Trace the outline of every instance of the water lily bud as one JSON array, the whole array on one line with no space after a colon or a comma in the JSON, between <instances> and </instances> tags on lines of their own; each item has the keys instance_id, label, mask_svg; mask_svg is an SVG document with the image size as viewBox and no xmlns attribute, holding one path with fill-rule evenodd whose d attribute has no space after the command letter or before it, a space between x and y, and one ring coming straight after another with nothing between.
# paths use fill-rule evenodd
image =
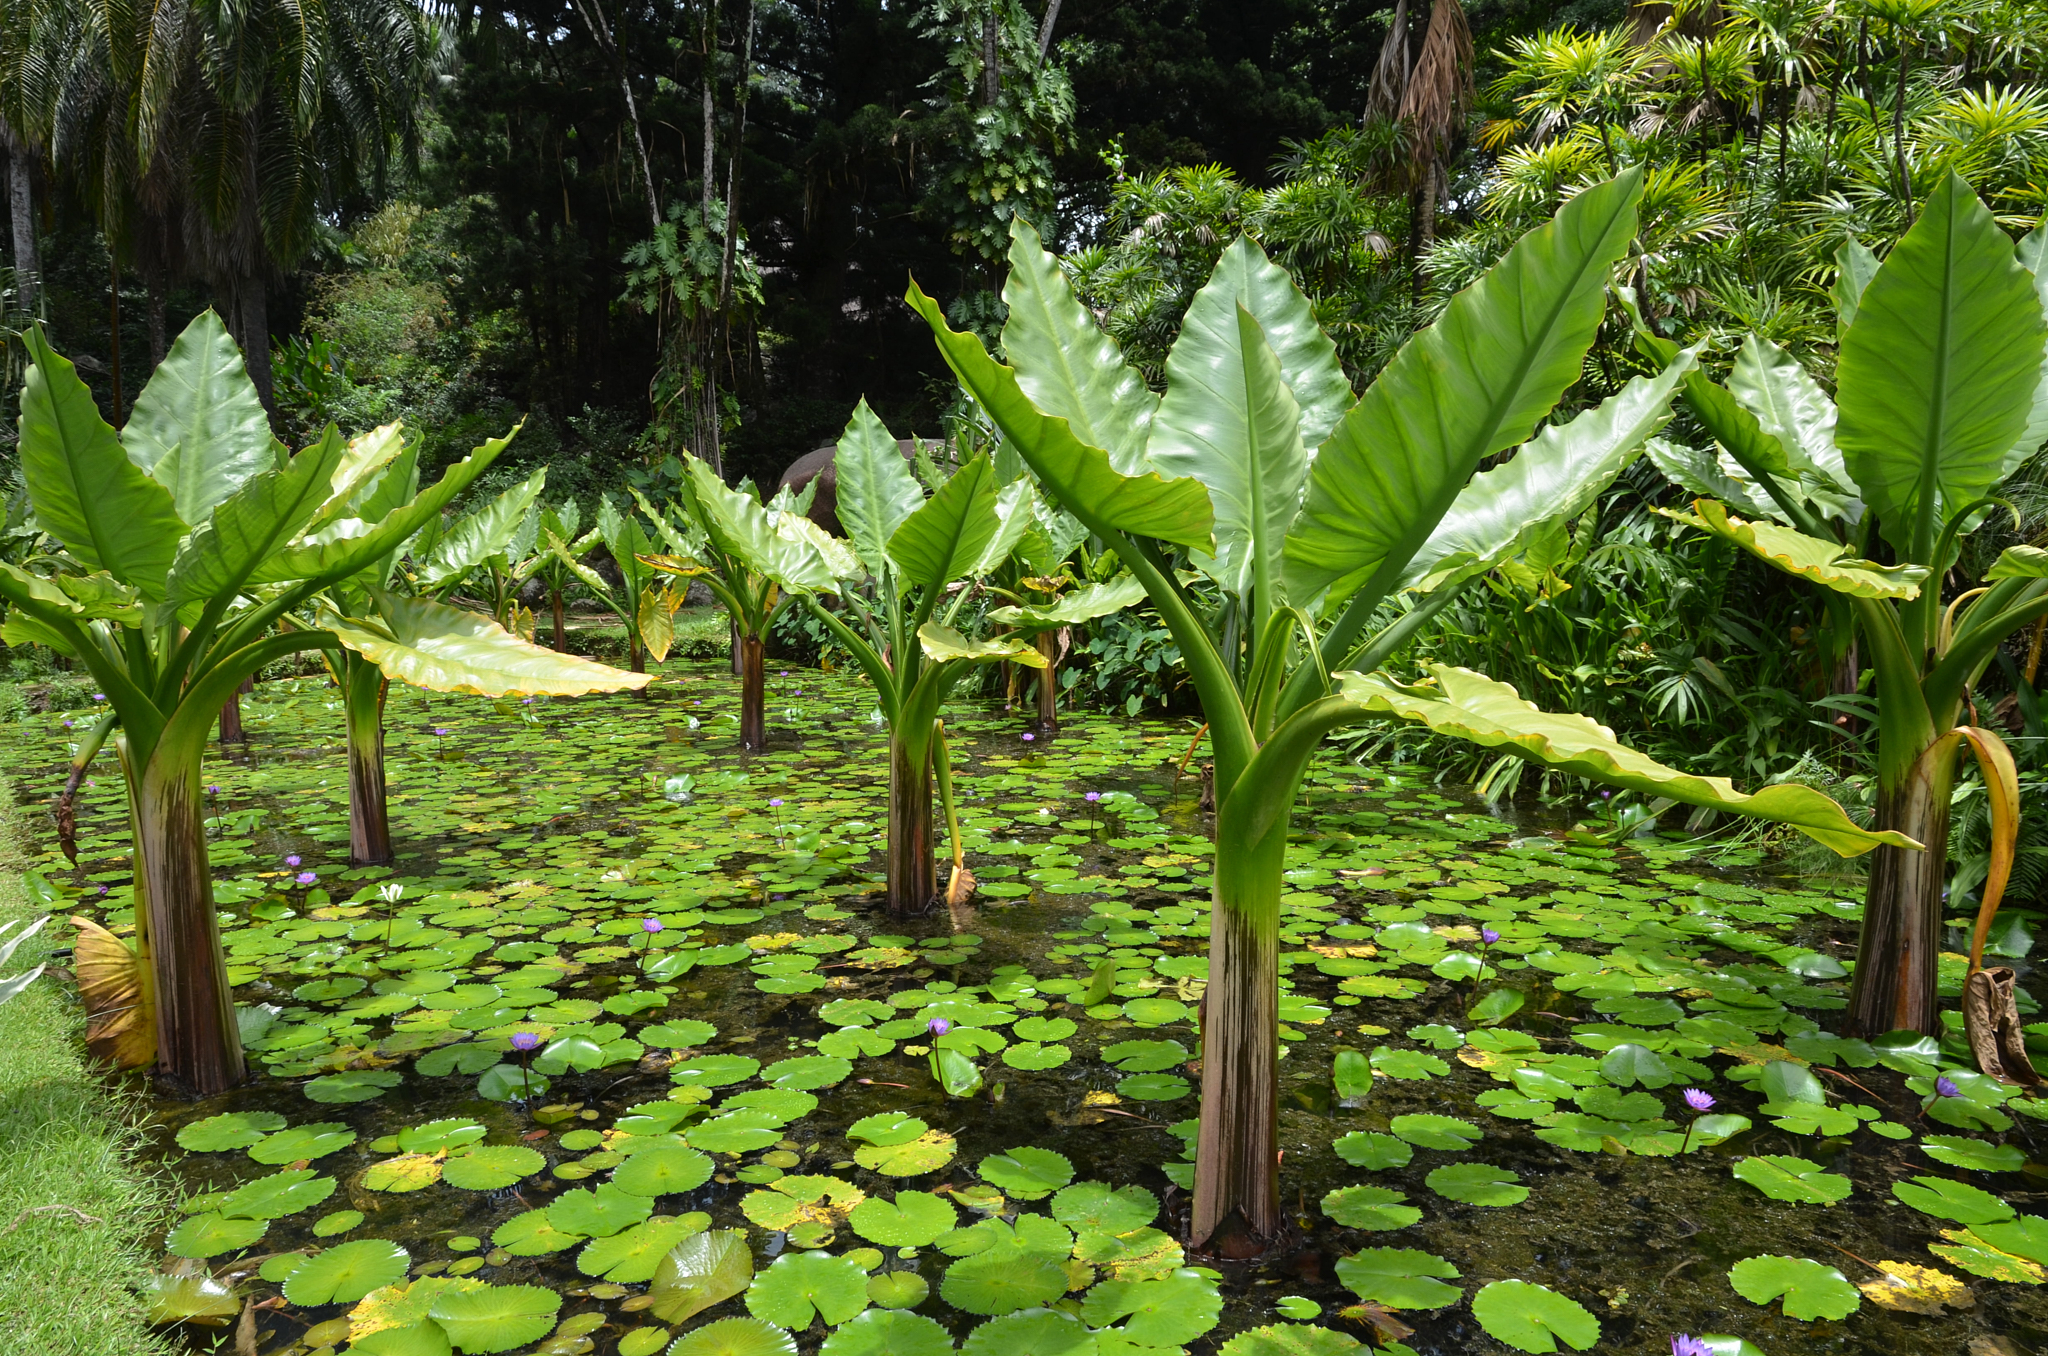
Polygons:
<instances>
[{"instance_id":1,"label":"water lily bud","mask_svg":"<svg viewBox=\"0 0 2048 1356\"><path fill-rule=\"evenodd\" d=\"M529 1052L537 1048L540 1042L540 1037L536 1033L522 1031L513 1034L510 1038L511 1047L516 1051Z\"/></svg>"},{"instance_id":2,"label":"water lily bud","mask_svg":"<svg viewBox=\"0 0 2048 1356\"><path fill-rule=\"evenodd\" d=\"M950 1030L952 1025L949 1020L941 1017L931 1019L927 1027L934 1036L942 1036Z\"/></svg>"},{"instance_id":3,"label":"water lily bud","mask_svg":"<svg viewBox=\"0 0 2048 1356\"><path fill-rule=\"evenodd\" d=\"M1953 1098L1962 1096L1956 1083L1945 1074L1937 1078L1935 1089L1937 1095L1944 1098Z\"/></svg>"},{"instance_id":4,"label":"water lily bud","mask_svg":"<svg viewBox=\"0 0 2048 1356\"><path fill-rule=\"evenodd\" d=\"M1501 936L1500 932L1490 927L1482 927L1481 932L1482 941L1488 946L1500 940Z\"/></svg>"}]
</instances>

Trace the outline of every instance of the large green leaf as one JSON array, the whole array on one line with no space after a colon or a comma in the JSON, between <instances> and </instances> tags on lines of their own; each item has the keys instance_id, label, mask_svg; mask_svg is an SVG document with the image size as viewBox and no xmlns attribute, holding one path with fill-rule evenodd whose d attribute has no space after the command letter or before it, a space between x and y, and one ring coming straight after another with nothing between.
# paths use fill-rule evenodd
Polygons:
<instances>
[{"instance_id":1,"label":"large green leaf","mask_svg":"<svg viewBox=\"0 0 2048 1356\"><path fill-rule=\"evenodd\" d=\"M177 516L172 495L128 458L113 430L105 423L73 364L50 349L39 325L23 336L31 361L22 389L18 450L23 476L39 524L91 570L105 570L153 600L162 599L167 572L187 525Z\"/></svg>"},{"instance_id":2,"label":"large green leaf","mask_svg":"<svg viewBox=\"0 0 2048 1356\"><path fill-rule=\"evenodd\" d=\"M897 568L899 582L937 591L972 568L1002 524L997 515L998 494L989 457L984 454L971 459L946 481L933 496L902 521L885 542L888 556Z\"/></svg>"},{"instance_id":3,"label":"large green leaf","mask_svg":"<svg viewBox=\"0 0 2048 1356\"><path fill-rule=\"evenodd\" d=\"M980 663L1005 661L1021 663L1029 667L1044 667L1045 659L1033 646L1013 637L982 641L969 640L956 631L937 622L929 622L918 629L918 639L926 657L936 663L957 660Z\"/></svg>"},{"instance_id":4,"label":"large green leaf","mask_svg":"<svg viewBox=\"0 0 2048 1356\"><path fill-rule=\"evenodd\" d=\"M2045 352L2033 395L2028 420L2009 457L2011 461L2023 460L2039 449L2048 437L2048 352ZM2048 222L2039 225L2020 242L2017 252L2019 263L2030 272L2037 297L2044 310L2048 312Z\"/></svg>"},{"instance_id":5,"label":"large green leaf","mask_svg":"<svg viewBox=\"0 0 2048 1356\"><path fill-rule=\"evenodd\" d=\"M707 464L692 456L687 459L685 476L679 487L679 500L712 549L790 589L809 592L832 591L837 588L837 574L823 546L830 541L819 528L815 539L801 531L809 520L768 510L752 494L726 486Z\"/></svg>"},{"instance_id":6,"label":"large green leaf","mask_svg":"<svg viewBox=\"0 0 2048 1356\"><path fill-rule=\"evenodd\" d=\"M1693 512L1657 510L1671 517L1730 541L1777 568L1850 596L1904 600L1917 597L1929 571L1915 564L1888 566L1852 557L1847 545L1805 535L1791 528L1772 523L1746 521L1730 514L1716 500L1695 500Z\"/></svg>"},{"instance_id":7,"label":"large green leaf","mask_svg":"<svg viewBox=\"0 0 2048 1356\"><path fill-rule=\"evenodd\" d=\"M339 581L360 572L399 548L432 519L494 461L518 430L484 442L463 460L447 469L437 483L374 521L358 517L341 518L266 559L251 575L248 584L309 580ZM409 486L412 458L409 452L391 466L373 498L383 498L383 484L400 478Z\"/></svg>"},{"instance_id":8,"label":"large green leaf","mask_svg":"<svg viewBox=\"0 0 2048 1356\"><path fill-rule=\"evenodd\" d=\"M322 440L301 452L282 467L271 466L256 473L210 512L210 516L189 536L172 564L165 598L174 605L205 601L238 591L254 570L302 529L330 494L333 474L348 448L331 424Z\"/></svg>"},{"instance_id":9,"label":"large green leaf","mask_svg":"<svg viewBox=\"0 0 2048 1356\"><path fill-rule=\"evenodd\" d=\"M987 615L990 621L1028 632L1040 631L1080 623L1121 611L1143 600L1145 596L1143 584L1135 576L1123 575L1107 583L1093 583L1046 604L1034 606L1007 606L995 609Z\"/></svg>"},{"instance_id":10,"label":"large green leaf","mask_svg":"<svg viewBox=\"0 0 2048 1356\"><path fill-rule=\"evenodd\" d=\"M541 694L564 695L644 687L650 675L630 673L520 640L488 617L418 597L379 594L374 618L344 618L324 609L318 620L348 649L369 659L388 677L423 689L498 697Z\"/></svg>"},{"instance_id":11,"label":"large green leaf","mask_svg":"<svg viewBox=\"0 0 2048 1356\"><path fill-rule=\"evenodd\" d=\"M887 562L886 546L899 527L924 504L924 495L894 438L862 398L837 445L835 460L837 513L859 558L870 571L879 575Z\"/></svg>"},{"instance_id":12,"label":"large green leaf","mask_svg":"<svg viewBox=\"0 0 2048 1356\"><path fill-rule=\"evenodd\" d=\"M1749 516L1783 518L1783 511L1770 496L1724 453L1702 450L1674 443L1662 438L1650 438L1644 444L1645 454L1672 482L1694 495L1730 504Z\"/></svg>"},{"instance_id":13,"label":"large green leaf","mask_svg":"<svg viewBox=\"0 0 2048 1356\"><path fill-rule=\"evenodd\" d=\"M995 511L1000 524L975 561L960 577L975 580L991 573L1017 551L1027 532L1038 524L1038 502L1033 482L1027 477L1004 486L998 491Z\"/></svg>"},{"instance_id":14,"label":"large green leaf","mask_svg":"<svg viewBox=\"0 0 2048 1356\"><path fill-rule=\"evenodd\" d=\"M330 493L304 530L313 531L343 516L373 517L382 515L365 513L360 507L381 486L387 471L407 449L400 424L394 421L348 440L345 454L334 469L330 484ZM383 509L387 512L412 496L408 491Z\"/></svg>"},{"instance_id":15,"label":"large green leaf","mask_svg":"<svg viewBox=\"0 0 2048 1356\"><path fill-rule=\"evenodd\" d=\"M747 1290L754 1277L754 1261L743 1230L713 1230L683 1239L665 1256L657 1267L649 1292L652 1297L651 1312L665 1322L680 1323L711 1306Z\"/></svg>"},{"instance_id":16,"label":"large green leaf","mask_svg":"<svg viewBox=\"0 0 2048 1356\"><path fill-rule=\"evenodd\" d=\"M2032 277L2017 261L2012 243L1964 180L1952 174L1928 197L1921 214L1866 287L1839 355L1837 444L1865 499L1879 512L1887 538L1910 558L1924 561L1941 523L1984 494L2011 470L2009 454L2025 428L2040 375L2048 326Z\"/></svg>"},{"instance_id":17,"label":"large green leaf","mask_svg":"<svg viewBox=\"0 0 2048 1356\"><path fill-rule=\"evenodd\" d=\"M1207 486L1215 515L1214 563L1205 567L1233 594L1254 596L1260 615L1281 604L1281 550L1299 506L1309 458L1301 436L1302 413L1287 385L1277 357L1255 317L1231 299L1235 280L1223 273L1200 293L1167 360L1169 386L1154 422L1148 455L1163 474L1192 476Z\"/></svg>"},{"instance_id":18,"label":"large green leaf","mask_svg":"<svg viewBox=\"0 0 2048 1356\"><path fill-rule=\"evenodd\" d=\"M1508 462L1473 477L1403 572L1401 584L1412 587L1448 558L1461 555L1477 562L1498 559L1513 551L1529 527L1582 514L1638 453L1644 442L1670 420L1672 395L1697 362L1697 350L1687 350L1656 377L1637 377L1600 405L1563 424L1546 427Z\"/></svg>"},{"instance_id":19,"label":"large green leaf","mask_svg":"<svg viewBox=\"0 0 2048 1356\"><path fill-rule=\"evenodd\" d=\"M1756 418L1762 431L1776 440L1795 469L1815 468L1845 489L1853 486L1833 437L1838 415L1833 403L1796 358L1766 338L1746 334L1727 383L1730 394Z\"/></svg>"},{"instance_id":20,"label":"large green leaf","mask_svg":"<svg viewBox=\"0 0 2048 1356\"><path fill-rule=\"evenodd\" d=\"M1119 531L1203 550L1211 549L1213 513L1207 488L1190 477L1169 481L1153 473L1130 475L1118 470L1106 451L1078 440L1064 418L1043 413L1021 392L1015 371L992 360L977 337L951 330L938 305L913 283L906 298L931 327L944 358L960 380L1002 430L1007 441L1033 470L1042 488L1077 517L1098 530Z\"/></svg>"},{"instance_id":21,"label":"large green leaf","mask_svg":"<svg viewBox=\"0 0 2048 1356\"><path fill-rule=\"evenodd\" d=\"M128 457L170 492L177 516L186 524L200 524L253 476L277 465L268 416L236 346L220 318L210 308L197 315L176 340L139 395L120 436Z\"/></svg>"},{"instance_id":22,"label":"large green leaf","mask_svg":"<svg viewBox=\"0 0 2048 1356\"><path fill-rule=\"evenodd\" d=\"M1751 796L1736 791L1728 779L1696 776L1675 770L1617 742L1610 730L1583 716L1544 712L1520 698L1514 688L1467 669L1431 663L1425 666L1432 684L1411 686L1396 683L1384 675L1352 672L1335 675L1340 696L1367 711L1384 712L1487 747L1505 747L1533 760L1641 794L1790 825L1843 856L1859 855L1882 843L1914 848L1919 845L1894 832L1875 833L1860 829L1832 799L1807 786L1791 783L1767 786Z\"/></svg>"},{"instance_id":23,"label":"large green leaf","mask_svg":"<svg viewBox=\"0 0 2048 1356\"><path fill-rule=\"evenodd\" d=\"M1112 464L1125 474L1138 475L1147 470L1144 451L1151 421L1160 403L1140 374L1126 364L1116 344L1077 301L1056 259L1044 250L1035 229L1020 215L1012 217L1009 275L1002 292L1009 311L1003 329L1003 348L1015 367L1019 387L1040 412L1066 419L1076 439L1109 453Z\"/></svg>"},{"instance_id":24,"label":"large green leaf","mask_svg":"<svg viewBox=\"0 0 2048 1356\"><path fill-rule=\"evenodd\" d=\"M1854 322L1863 292L1878 270L1880 262L1871 250L1853 237L1844 242L1836 254L1837 276L1829 294L1836 310L1838 344Z\"/></svg>"},{"instance_id":25,"label":"large green leaf","mask_svg":"<svg viewBox=\"0 0 2048 1356\"><path fill-rule=\"evenodd\" d=\"M1550 222L1524 236L1492 270L1453 300L1438 323L1410 339L1316 454L1301 515L1286 542L1287 589L1296 602L1308 602L1326 590L1341 598L1374 577L1389 585L1429 537L1483 458L1525 439L1579 375L1581 361L1601 322L1609 271L1624 255L1635 230L1642 175L1634 169L1576 195Z\"/></svg>"},{"instance_id":26,"label":"large green leaf","mask_svg":"<svg viewBox=\"0 0 2048 1356\"><path fill-rule=\"evenodd\" d=\"M74 575L38 576L10 562L0 561L0 580L5 582L4 596L27 599L70 616L74 620L109 619L128 626L140 626L144 616L138 592L103 572L82 576Z\"/></svg>"},{"instance_id":27,"label":"large green leaf","mask_svg":"<svg viewBox=\"0 0 2048 1356\"><path fill-rule=\"evenodd\" d=\"M505 553L529 516L545 484L548 469L542 465L525 480L505 490L488 503L454 521L418 570L420 583L430 590L458 584L493 556Z\"/></svg>"}]
</instances>

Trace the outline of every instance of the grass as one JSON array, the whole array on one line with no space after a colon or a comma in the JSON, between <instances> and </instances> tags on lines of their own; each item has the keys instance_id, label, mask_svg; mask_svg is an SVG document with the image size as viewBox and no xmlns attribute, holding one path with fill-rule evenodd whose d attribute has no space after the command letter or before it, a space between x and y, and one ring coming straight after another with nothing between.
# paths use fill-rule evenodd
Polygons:
<instances>
[{"instance_id":1,"label":"grass","mask_svg":"<svg viewBox=\"0 0 2048 1356\"><path fill-rule=\"evenodd\" d=\"M82 1063L82 1016L66 975L49 972L0 1010L0 1352L8 1356L152 1356L175 1348L147 1326L135 1286L150 1267L146 1238L168 1213L171 1191L131 1157L141 1144L137 1103L111 1090ZM18 820L10 808L0 810L0 920L33 916L14 847ZM59 915L14 954L9 974L34 966L68 934ZM0 806L11 806L11 797L0 783Z\"/></svg>"}]
</instances>

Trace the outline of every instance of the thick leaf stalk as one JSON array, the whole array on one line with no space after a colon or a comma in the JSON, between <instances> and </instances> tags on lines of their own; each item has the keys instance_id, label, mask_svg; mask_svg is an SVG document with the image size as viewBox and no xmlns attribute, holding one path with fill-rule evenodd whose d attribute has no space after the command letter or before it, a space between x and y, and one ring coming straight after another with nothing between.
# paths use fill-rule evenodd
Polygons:
<instances>
[{"instance_id":1,"label":"thick leaf stalk","mask_svg":"<svg viewBox=\"0 0 2048 1356\"><path fill-rule=\"evenodd\" d=\"M389 683L378 667L359 656L344 650L342 664L350 796L350 859L352 865L389 865L394 859L389 826L383 717Z\"/></svg>"},{"instance_id":2,"label":"thick leaf stalk","mask_svg":"<svg viewBox=\"0 0 2048 1356\"><path fill-rule=\"evenodd\" d=\"M913 915L927 910L937 893L930 735L928 721L920 734L901 727L891 732L888 837L886 848L886 903L892 915Z\"/></svg>"},{"instance_id":3,"label":"thick leaf stalk","mask_svg":"<svg viewBox=\"0 0 2048 1356\"><path fill-rule=\"evenodd\" d=\"M1943 928L1943 890L1955 763L1954 744L1945 738L1923 748L1901 780L1880 776L1874 823L1924 844L1924 851L1883 844L1872 855L1856 969L1843 1026L1847 1034L1867 1036L1903 1029L1938 1035L1940 1026L1937 980Z\"/></svg>"},{"instance_id":4,"label":"thick leaf stalk","mask_svg":"<svg viewBox=\"0 0 2048 1356\"><path fill-rule=\"evenodd\" d=\"M762 636L748 632L739 632L735 652L738 660L741 683L741 746L748 750L760 750L766 747L765 692L765 645Z\"/></svg>"}]
</instances>

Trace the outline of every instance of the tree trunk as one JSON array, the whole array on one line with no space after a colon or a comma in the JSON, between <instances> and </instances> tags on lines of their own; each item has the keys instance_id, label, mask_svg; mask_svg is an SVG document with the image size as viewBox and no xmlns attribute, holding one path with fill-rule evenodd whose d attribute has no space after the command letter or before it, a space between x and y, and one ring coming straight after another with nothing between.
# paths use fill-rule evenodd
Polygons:
<instances>
[{"instance_id":1,"label":"tree trunk","mask_svg":"<svg viewBox=\"0 0 2048 1356\"><path fill-rule=\"evenodd\" d=\"M385 744L382 720L389 682L375 665L352 656L346 664L344 699L350 785L350 859L353 866L390 864L394 859L389 830L385 762Z\"/></svg>"},{"instance_id":2,"label":"tree trunk","mask_svg":"<svg viewBox=\"0 0 2048 1356\"><path fill-rule=\"evenodd\" d=\"M1426 293L1428 281L1425 257L1433 245L1436 208L1436 169L1433 161L1423 160L1418 181L1411 193L1410 255L1412 296L1419 303Z\"/></svg>"},{"instance_id":3,"label":"tree trunk","mask_svg":"<svg viewBox=\"0 0 2048 1356\"><path fill-rule=\"evenodd\" d=\"M740 653L742 657L741 712L741 744L744 749L757 750L765 748L765 644L761 637L746 634L740 640Z\"/></svg>"},{"instance_id":4,"label":"tree trunk","mask_svg":"<svg viewBox=\"0 0 2048 1356\"><path fill-rule=\"evenodd\" d=\"M890 751L891 767L887 847L887 904L891 913L901 916L923 913L937 894L934 848L932 781L929 740L909 746L899 732L892 732Z\"/></svg>"},{"instance_id":5,"label":"tree trunk","mask_svg":"<svg viewBox=\"0 0 2048 1356\"><path fill-rule=\"evenodd\" d=\"M138 769L123 736L119 750L130 787L134 830L136 916L152 968L160 1074L194 1096L213 1096L244 1081L245 1068L215 913L201 799L201 766L197 752L181 757L162 748Z\"/></svg>"},{"instance_id":6,"label":"tree trunk","mask_svg":"<svg viewBox=\"0 0 2048 1356\"><path fill-rule=\"evenodd\" d=\"M148 346L151 372L161 365L167 353L167 299L164 271L161 265L154 265L146 273Z\"/></svg>"},{"instance_id":7,"label":"tree trunk","mask_svg":"<svg viewBox=\"0 0 2048 1356\"><path fill-rule=\"evenodd\" d=\"M745 673L745 661L743 651L743 639L739 622L729 616L729 654L732 675L736 677L743 677Z\"/></svg>"},{"instance_id":8,"label":"tree trunk","mask_svg":"<svg viewBox=\"0 0 2048 1356\"><path fill-rule=\"evenodd\" d=\"M1037 672L1037 723L1043 731L1056 731L1058 726L1057 704L1058 692L1057 678L1059 651L1058 631L1041 631L1035 639L1036 647L1045 660L1045 666Z\"/></svg>"},{"instance_id":9,"label":"tree trunk","mask_svg":"<svg viewBox=\"0 0 2048 1356\"><path fill-rule=\"evenodd\" d=\"M36 225L32 159L28 154L15 147L8 157L10 208L14 267L16 272L17 304L24 311L35 312L40 285L41 273Z\"/></svg>"},{"instance_id":10,"label":"tree trunk","mask_svg":"<svg viewBox=\"0 0 2048 1356\"><path fill-rule=\"evenodd\" d=\"M246 368L264 406L274 417L273 381L268 338L267 284L259 271L242 280L239 299L243 323L242 341Z\"/></svg>"},{"instance_id":11,"label":"tree trunk","mask_svg":"<svg viewBox=\"0 0 2048 1356\"><path fill-rule=\"evenodd\" d=\"M1281 1230L1277 1174L1278 921L1288 820L1284 815L1262 838L1247 843L1220 824L1216 837L1209 978L1202 1006L1202 1099L1190 1248L1225 1258L1247 1258L1263 1252Z\"/></svg>"},{"instance_id":12,"label":"tree trunk","mask_svg":"<svg viewBox=\"0 0 2048 1356\"><path fill-rule=\"evenodd\" d=\"M1926 751L1915 761L1904 785L1879 788L1874 826L1898 831L1925 845L1922 852L1880 845L1872 855L1854 979L1844 1023L1844 1033L1868 1037L1903 1028L1937 1036L1941 1031L1937 992L1937 969L1942 937L1943 895L1955 755L1952 744L1935 753Z\"/></svg>"},{"instance_id":13,"label":"tree trunk","mask_svg":"<svg viewBox=\"0 0 2048 1356\"><path fill-rule=\"evenodd\" d=\"M550 587L552 611L552 630L553 648L558 652L566 652L564 609L562 591L559 587Z\"/></svg>"},{"instance_id":14,"label":"tree trunk","mask_svg":"<svg viewBox=\"0 0 2048 1356\"><path fill-rule=\"evenodd\" d=\"M221 709L219 724L219 743L247 743L246 732L242 723L239 699L241 694L253 691L253 681L245 679L237 694L231 696Z\"/></svg>"},{"instance_id":15,"label":"tree trunk","mask_svg":"<svg viewBox=\"0 0 2048 1356\"><path fill-rule=\"evenodd\" d=\"M118 259L112 255L110 246L110 275L109 308L110 338L111 425L118 430L125 421L123 415L124 399L122 365L121 321L119 288L121 273Z\"/></svg>"}]
</instances>

